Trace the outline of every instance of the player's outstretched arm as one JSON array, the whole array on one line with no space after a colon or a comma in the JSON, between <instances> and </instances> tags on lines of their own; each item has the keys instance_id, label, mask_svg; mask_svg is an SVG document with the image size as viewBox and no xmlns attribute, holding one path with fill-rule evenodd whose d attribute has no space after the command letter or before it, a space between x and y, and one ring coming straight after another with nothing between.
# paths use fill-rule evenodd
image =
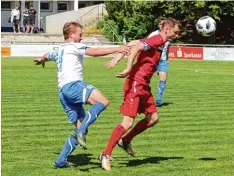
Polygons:
<instances>
[{"instance_id":1,"label":"player's outstretched arm","mask_svg":"<svg viewBox=\"0 0 234 176\"><path fill-rule=\"evenodd\" d=\"M139 43L135 45L132 47L131 48L131 52L129 56L128 57L127 68L121 72L116 75L116 77L121 78L125 78L131 70L136 56L137 56L138 52L144 50L144 46L143 44L139 42Z\"/></svg>"},{"instance_id":2,"label":"player's outstretched arm","mask_svg":"<svg viewBox=\"0 0 234 176\"><path fill-rule=\"evenodd\" d=\"M117 64L125 55L121 53L119 54L112 59L106 62L105 65L106 68L113 68L116 66L114 65L118 65Z\"/></svg>"},{"instance_id":3,"label":"player's outstretched arm","mask_svg":"<svg viewBox=\"0 0 234 176\"><path fill-rule=\"evenodd\" d=\"M111 60L106 62L105 65L106 68L111 68L115 67L115 64L116 66L118 62L123 58L124 58L125 54L121 53L116 56ZM138 42L139 44L139 40L132 40L134 41L129 41L131 42L127 43L127 46L131 47L137 44Z\"/></svg>"},{"instance_id":4,"label":"player's outstretched arm","mask_svg":"<svg viewBox=\"0 0 234 176\"><path fill-rule=\"evenodd\" d=\"M35 65L42 65L43 69L45 66L45 62L48 61L48 53L45 54L41 57L43 58L34 59Z\"/></svg>"},{"instance_id":5,"label":"player's outstretched arm","mask_svg":"<svg viewBox=\"0 0 234 176\"><path fill-rule=\"evenodd\" d=\"M130 51L131 50L129 46L125 45L123 45L119 47L107 48L87 48L86 51L86 55L93 56L104 56L110 54L117 53L128 54Z\"/></svg>"}]
</instances>

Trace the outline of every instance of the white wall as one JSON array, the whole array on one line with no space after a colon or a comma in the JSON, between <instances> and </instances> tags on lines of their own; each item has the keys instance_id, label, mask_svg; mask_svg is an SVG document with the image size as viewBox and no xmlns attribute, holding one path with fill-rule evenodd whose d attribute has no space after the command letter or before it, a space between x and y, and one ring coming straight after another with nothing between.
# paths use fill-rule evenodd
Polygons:
<instances>
[{"instance_id":1,"label":"white wall","mask_svg":"<svg viewBox=\"0 0 234 176\"><path fill-rule=\"evenodd\" d=\"M46 17L46 21L45 26L46 33L51 34L62 34L62 29L64 24L69 20L70 21L74 21L72 20L76 21L78 16L79 16L79 12L77 11L68 11L70 12L65 12L58 14L51 15Z\"/></svg>"},{"instance_id":2,"label":"white wall","mask_svg":"<svg viewBox=\"0 0 234 176\"><path fill-rule=\"evenodd\" d=\"M86 14L92 11L92 18L96 12L96 16L101 14L103 9L103 4L99 4L101 5L96 5L83 8L78 10L79 11L74 11L74 10L57 14L51 15L46 17L46 21L45 25L46 27L45 29L46 33L51 34L62 34L62 29L64 24L69 21L75 21L79 20L80 22L80 17L81 17ZM95 9L94 11L91 9Z\"/></svg>"}]
</instances>

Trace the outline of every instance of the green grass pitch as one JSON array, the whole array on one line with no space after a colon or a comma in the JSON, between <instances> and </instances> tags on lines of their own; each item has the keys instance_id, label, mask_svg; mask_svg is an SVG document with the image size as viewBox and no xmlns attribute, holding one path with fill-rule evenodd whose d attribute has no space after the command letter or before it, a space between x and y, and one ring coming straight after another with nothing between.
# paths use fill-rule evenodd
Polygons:
<instances>
[{"instance_id":1,"label":"green grass pitch","mask_svg":"<svg viewBox=\"0 0 234 176\"><path fill-rule=\"evenodd\" d=\"M73 168L69 169L53 169L52 165L74 126L68 124L66 116L60 105L58 94L55 63L47 63L44 69L40 66L35 66L31 58L2 58L2 117L1 122L2 126L2 166L2 176L65 176L69 175L86 176L159 176L163 175L168 176L230 176L234 175L233 163L234 159L234 62L202 61L171 61L167 86L163 99L169 105L158 108L160 119L159 124L149 129L134 139L132 144L136 154L136 158L129 158L124 151L117 147L114 149L113 156L114 160L111 173L101 169L97 156L103 151L113 129L123 119L119 112L119 107L122 102L122 91L124 80L116 78L115 74L125 68L126 61L122 61L115 69L108 70L103 67L108 58L88 58L84 60L84 77L86 81L100 89L110 99L110 105L99 117L97 121L90 127L87 139L88 150L84 151L80 148L76 149L68 159ZM159 77L155 74L151 81L152 92L155 96ZM139 121L144 116L140 115L135 122Z\"/></svg>"}]
</instances>

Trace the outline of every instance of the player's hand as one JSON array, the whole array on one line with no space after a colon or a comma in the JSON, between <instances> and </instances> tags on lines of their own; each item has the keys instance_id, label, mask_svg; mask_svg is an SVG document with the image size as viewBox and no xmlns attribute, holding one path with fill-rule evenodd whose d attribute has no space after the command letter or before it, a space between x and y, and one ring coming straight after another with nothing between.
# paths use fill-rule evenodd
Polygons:
<instances>
[{"instance_id":1,"label":"player's hand","mask_svg":"<svg viewBox=\"0 0 234 176\"><path fill-rule=\"evenodd\" d=\"M115 58L111 59L113 60L108 61L105 63L105 67L109 69L110 68L116 67L115 66L118 62L119 61Z\"/></svg>"},{"instance_id":2,"label":"player's hand","mask_svg":"<svg viewBox=\"0 0 234 176\"><path fill-rule=\"evenodd\" d=\"M131 51L131 47L126 45L123 45L119 47L119 51L117 52L122 53L126 55L129 55Z\"/></svg>"},{"instance_id":3,"label":"player's hand","mask_svg":"<svg viewBox=\"0 0 234 176\"><path fill-rule=\"evenodd\" d=\"M130 70L128 69L126 69L121 72L117 74L116 73L116 77L120 78L124 78L129 74Z\"/></svg>"},{"instance_id":4,"label":"player's hand","mask_svg":"<svg viewBox=\"0 0 234 176\"><path fill-rule=\"evenodd\" d=\"M45 61L43 59L39 58L40 59L34 59L35 65L42 65L43 69L45 66Z\"/></svg>"}]
</instances>

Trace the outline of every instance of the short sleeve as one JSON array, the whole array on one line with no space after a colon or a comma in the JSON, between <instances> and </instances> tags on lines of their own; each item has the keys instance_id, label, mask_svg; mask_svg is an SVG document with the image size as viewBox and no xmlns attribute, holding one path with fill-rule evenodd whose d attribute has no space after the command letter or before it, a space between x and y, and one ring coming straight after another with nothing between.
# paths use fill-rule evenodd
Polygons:
<instances>
[{"instance_id":1,"label":"short sleeve","mask_svg":"<svg viewBox=\"0 0 234 176\"><path fill-rule=\"evenodd\" d=\"M151 48L157 48L165 43L165 42L160 34L159 35L155 35L155 36L149 38L141 39L140 42L143 43L145 51L149 50ZM146 46L148 47L145 47Z\"/></svg>"},{"instance_id":2,"label":"short sleeve","mask_svg":"<svg viewBox=\"0 0 234 176\"><path fill-rule=\"evenodd\" d=\"M85 44L79 43L74 43L72 44L75 48L75 53L78 55L86 55L86 49L88 48Z\"/></svg>"},{"instance_id":3,"label":"short sleeve","mask_svg":"<svg viewBox=\"0 0 234 176\"><path fill-rule=\"evenodd\" d=\"M59 51L58 47L55 47L52 52L49 53L47 57L47 59L52 61L56 61L58 56L58 51Z\"/></svg>"}]
</instances>

